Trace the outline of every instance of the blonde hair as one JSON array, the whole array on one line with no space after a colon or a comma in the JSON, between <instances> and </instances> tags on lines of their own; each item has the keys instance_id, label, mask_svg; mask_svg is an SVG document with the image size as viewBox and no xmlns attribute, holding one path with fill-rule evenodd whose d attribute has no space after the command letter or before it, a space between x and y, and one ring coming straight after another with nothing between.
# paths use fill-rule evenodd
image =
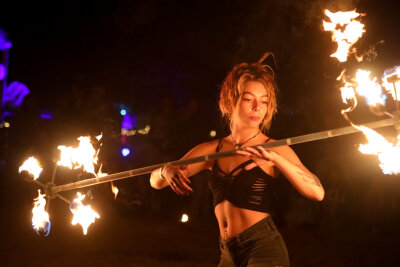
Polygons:
<instances>
[{"instance_id":1,"label":"blonde hair","mask_svg":"<svg viewBox=\"0 0 400 267\"><path fill-rule=\"evenodd\" d=\"M261 131L269 130L273 116L277 113L277 103L276 98L277 86L275 80L275 76L274 72L270 66L260 64L268 54L268 53L262 57L258 63L241 63L235 66L232 71L228 74L223 83L220 93L219 107L223 117L227 119L231 127L234 119L233 115L238 105L243 93L245 83L249 81L256 81L262 83L266 89L268 99L267 112L260 126Z\"/></svg>"}]
</instances>

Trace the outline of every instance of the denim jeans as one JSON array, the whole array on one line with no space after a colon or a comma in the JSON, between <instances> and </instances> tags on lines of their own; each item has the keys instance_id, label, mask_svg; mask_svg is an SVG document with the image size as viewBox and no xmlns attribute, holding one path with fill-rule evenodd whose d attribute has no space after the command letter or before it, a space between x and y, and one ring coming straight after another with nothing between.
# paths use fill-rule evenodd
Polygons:
<instances>
[{"instance_id":1,"label":"denim jeans","mask_svg":"<svg viewBox=\"0 0 400 267\"><path fill-rule=\"evenodd\" d=\"M288 254L285 244L280 234L270 216L266 217L231 239L225 240L220 237L221 260L220 261L218 267L243 267L247 266L250 267L262 266L266 267L271 266L290 266Z\"/></svg>"}]
</instances>

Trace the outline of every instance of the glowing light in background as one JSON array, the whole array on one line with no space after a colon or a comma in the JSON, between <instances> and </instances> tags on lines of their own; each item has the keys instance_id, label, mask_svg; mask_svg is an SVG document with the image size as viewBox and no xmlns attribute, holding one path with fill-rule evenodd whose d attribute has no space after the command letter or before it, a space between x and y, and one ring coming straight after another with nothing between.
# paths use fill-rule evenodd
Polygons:
<instances>
[{"instance_id":1,"label":"glowing light in background","mask_svg":"<svg viewBox=\"0 0 400 267\"><path fill-rule=\"evenodd\" d=\"M83 206L82 201L85 197L85 195L83 195L78 192L77 194L77 198L74 199L70 206L70 209L74 216L72 221L72 225L75 225L79 223L82 227L84 235L86 235L88 227L93 223L94 223L96 218L98 219L100 218L99 214L92 209L90 205L84 205Z\"/></svg>"},{"instance_id":2,"label":"glowing light in background","mask_svg":"<svg viewBox=\"0 0 400 267\"><path fill-rule=\"evenodd\" d=\"M4 80L6 76L6 69L4 65L2 64L0 64L0 80Z\"/></svg>"},{"instance_id":3,"label":"glowing light in background","mask_svg":"<svg viewBox=\"0 0 400 267\"><path fill-rule=\"evenodd\" d=\"M49 120L53 119L53 114L50 112L42 112L41 111L40 116L42 119Z\"/></svg>"},{"instance_id":4,"label":"glowing light in background","mask_svg":"<svg viewBox=\"0 0 400 267\"><path fill-rule=\"evenodd\" d=\"M185 223L188 222L189 218L189 217L187 214L183 214L181 218L181 222Z\"/></svg>"},{"instance_id":5,"label":"glowing light in background","mask_svg":"<svg viewBox=\"0 0 400 267\"><path fill-rule=\"evenodd\" d=\"M50 232L51 224L49 218L49 214L45 211L46 203L45 194L41 194L39 188L38 193L38 197L34 199L34 206L32 210L32 225L37 234L40 235L48 236Z\"/></svg>"},{"instance_id":6,"label":"glowing light in background","mask_svg":"<svg viewBox=\"0 0 400 267\"><path fill-rule=\"evenodd\" d=\"M19 168L19 173L23 172L21 171L26 171L32 175L33 175L35 181L39 177L43 169L40 166L40 162L39 164L38 160L33 157L29 157L28 159L23 162L23 163Z\"/></svg>"},{"instance_id":7,"label":"glowing light in background","mask_svg":"<svg viewBox=\"0 0 400 267\"><path fill-rule=\"evenodd\" d=\"M130 130L131 129L137 126L137 116L128 114L127 114L123 116L122 125L122 129Z\"/></svg>"},{"instance_id":8,"label":"glowing light in background","mask_svg":"<svg viewBox=\"0 0 400 267\"><path fill-rule=\"evenodd\" d=\"M13 81L5 88L4 95L3 103L9 102L12 106L17 107L21 106L24 97L30 93L30 91L26 85L22 83L17 81Z\"/></svg>"},{"instance_id":9,"label":"glowing light in background","mask_svg":"<svg viewBox=\"0 0 400 267\"><path fill-rule=\"evenodd\" d=\"M130 153L131 152L129 148L124 148L121 150L121 154L125 157L127 157Z\"/></svg>"},{"instance_id":10,"label":"glowing light in background","mask_svg":"<svg viewBox=\"0 0 400 267\"><path fill-rule=\"evenodd\" d=\"M121 115L124 116L128 113L127 112L125 109L121 109L120 112Z\"/></svg>"},{"instance_id":11,"label":"glowing light in background","mask_svg":"<svg viewBox=\"0 0 400 267\"><path fill-rule=\"evenodd\" d=\"M211 138L212 137L215 137L216 135L216 131L215 130L211 130L209 134Z\"/></svg>"},{"instance_id":12,"label":"glowing light in background","mask_svg":"<svg viewBox=\"0 0 400 267\"><path fill-rule=\"evenodd\" d=\"M332 21L330 22L323 21L323 26L325 31L332 31L332 40L338 44L337 51L330 57L335 57L341 62L346 62L350 49L359 39L365 31L364 29L364 25L355 19L361 15L354 10L349 12L340 12L333 13L328 10L325 10L325 14Z\"/></svg>"},{"instance_id":13,"label":"glowing light in background","mask_svg":"<svg viewBox=\"0 0 400 267\"><path fill-rule=\"evenodd\" d=\"M151 128L150 125L146 125L145 128L141 129L138 129L138 133L144 135L149 133Z\"/></svg>"}]
</instances>

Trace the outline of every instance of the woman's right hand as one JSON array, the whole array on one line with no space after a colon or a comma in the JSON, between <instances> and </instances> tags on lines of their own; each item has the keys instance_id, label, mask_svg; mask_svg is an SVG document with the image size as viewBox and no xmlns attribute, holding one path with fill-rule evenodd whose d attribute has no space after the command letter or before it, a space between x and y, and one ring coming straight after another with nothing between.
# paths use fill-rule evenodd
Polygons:
<instances>
[{"instance_id":1,"label":"woman's right hand","mask_svg":"<svg viewBox=\"0 0 400 267\"><path fill-rule=\"evenodd\" d=\"M190 180L186 177L185 171L187 170L187 166L180 166L166 165L161 169L163 178L168 182L173 191L180 195L191 195L189 194L193 191L192 188L187 184L191 184Z\"/></svg>"}]
</instances>

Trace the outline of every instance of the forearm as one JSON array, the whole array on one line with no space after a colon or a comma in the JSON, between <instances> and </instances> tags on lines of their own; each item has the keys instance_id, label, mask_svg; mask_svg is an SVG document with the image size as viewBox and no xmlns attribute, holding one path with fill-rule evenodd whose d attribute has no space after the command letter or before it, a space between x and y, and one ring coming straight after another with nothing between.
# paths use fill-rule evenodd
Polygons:
<instances>
[{"instance_id":1,"label":"forearm","mask_svg":"<svg viewBox=\"0 0 400 267\"><path fill-rule=\"evenodd\" d=\"M322 201L324 197L324 190L318 178L304 167L297 166L286 159L279 154L274 152L274 162L277 167L288 180L295 188L300 194L307 198L318 201Z\"/></svg>"}]
</instances>

